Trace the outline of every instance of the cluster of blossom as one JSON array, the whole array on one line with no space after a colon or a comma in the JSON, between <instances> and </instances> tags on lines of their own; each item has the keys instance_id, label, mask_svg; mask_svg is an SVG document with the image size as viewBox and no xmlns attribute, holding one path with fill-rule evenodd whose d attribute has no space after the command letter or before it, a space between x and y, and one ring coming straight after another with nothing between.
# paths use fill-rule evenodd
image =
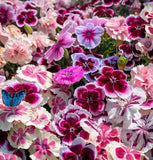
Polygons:
<instances>
[{"instance_id":1,"label":"cluster of blossom","mask_svg":"<svg viewBox=\"0 0 153 160\"><path fill-rule=\"evenodd\" d=\"M153 47L153 0L93 0L83 1L61 0L1 0L0 3L0 138L0 160L24 160L28 159L35 160L132 160L153 160ZM25 91L24 97L20 97L21 91Z\"/></svg>"}]
</instances>

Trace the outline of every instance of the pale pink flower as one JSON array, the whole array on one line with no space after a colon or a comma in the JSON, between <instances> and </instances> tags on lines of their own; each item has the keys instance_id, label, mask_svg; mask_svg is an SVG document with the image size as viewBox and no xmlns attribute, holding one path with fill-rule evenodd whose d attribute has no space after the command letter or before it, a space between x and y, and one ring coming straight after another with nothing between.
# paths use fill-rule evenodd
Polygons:
<instances>
[{"instance_id":1,"label":"pale pink flower","mask_svg":"<svg viewBox=\"0 0 153 160\"><path fill-rule=\"evenodd\" d=\"M119 40L126 41L130 42L131 40L128 33L128 26L126 24L126 19L124 17L118 16L120 17L114 17L107 21L105 25L106 32L114 39Z\"/></svg>"},{"instance_id":2,"label":"pale pink flower","mask_svg":"<svg viewBox=\"0 0 153 160\"><path fill-rule=\"evenodd\" d=\"M11 127L12 129L13 123L14 121L21 122L25 124L31 119L32 112L29 104L25 102L21 102L21 104L16 107L8 107L6 106L1 104L0 107L0 129L4 131L6 131L10 130Z\"/></svg>"},{"instance_id":3,"label":"pale pink flower","mask_svg":"<svg viewBox=\"0 0 153 160\"><path fill-rule=\"evenodd\" d=\"M46 16L40 18L38 22L39 22L38 26L38 30L43 32L47 34L55 35L57 26L56 18L56 14L53 10L49 10L46 14Z\"/></svg>"},{"instance_id":4,"label":"pale pink flower","mask_svg":"<svg viewBox=\"0 0 153 160\"><path fill-rule=\"evenodd\" d=\"M31 159L34 160L57 160L56 156L57 158L59 155L59 150L61 146L60 143L60 139L58 138L54 135L48 132L40 132L38 135L38 137L33 143L29 149Z\"/></svg>"},{"instance_id":5,"label":"pale pink flower","mask_svg":"<svg viewBox=\"0 0 153 160\"><path fill-rule=\"evenodd\" d=\"M140 65L139 64L136 68L135 66L131 71L131 74L132 78L130 82L130 84L134 87L139 87L143 89L147 94L148 96L149 94L152 98L153 94L153 64L150 63L148 66Z\"/></svg>"},{"instance_id":6,"label":"pale pink flower","mask_svg":"<svg viewBox=\"0 0 153 160\"><path fill-rule=\"evenodd\" d=\"M38 129L37 129L33 126L26 126L22 123L16 123L18 124L14 124L13 129L12 127L8 135L8 140L11 145L12 146L16 148L28 149L32 143L38 136Z\"/></svg>"},{"instance_id":7,"label":"pale pink flower","mask_svg":"<svg viewBox=\"0 0 153 160\"><path fill-rule=\"evenodd\" d=\"M9 62L21 65L27 64L27 63L31 62L32 58L32 51L33 53L31 46L31 44L27 38L23 37L19 36L21 37L14 37L13 39L13 37L9 39L5 45L5 49L2 53L2 55L6 61L10 61Z\"/></svg>"},{"instance_id":8,"label":"pale pink flower","mask_svg":"<svg viewBox=\"0 0 153 160\"><path fill-rule=\"evenodd\" d=\"M40 49L45 47L49 47L51 44L52 43L47 34L46 34L42 32L34 32L30 35L29 33L28 37L29 39L32 43L32 44L35 48L39 48Z\"/></svg>"},{"instance_id":9,"label":"pale pink flower","mask_svg":"<svg viewBox=\"0 0 153 160\"><path fill-rule=\"evenodd\" d=\"M7 62L5 60L2 56L2 52L6 49L0 46L0 68L4 67L4 64L5 66Z\"/></svg>"},{"instance_id":10,"label":"pale pink flower","mask_svg":"<svg viewBox=\"0 0 153 160\"><path fill-rule=\"evenodd\" d=\"M17 78L25 80L25 81L34 82L38 83L41 87L42 89L46 89L50 87L52 84L52 73L47 71L46 70L45 66L41 65L37 66L33 65L24 65L24 66L20 68L17 70L17 74L16 76Z\"/></svg>"},{"instance_id":11,"label":"pale pink flower","mask_svg":"<svg viewBox=\"0 0 153 160\"><path fill-rule=\"evenodd\" d=\"M79 66L73 67L74 66L69 66L71 67L68 67L64 69L62 69L54 75L53 80L55 83L59 84L63 84L70 85L81 80L83 78L84 72L83 68Z\"/></svg>"},{"instance_id":12,"label":"pale pink flower","mask_svg":"<svg viewBox=\"0 0 153 160\"><path fill-rule=\"evenodd\" d=\"M31 119L25 124L28 126L34 126L39 129L43 129L50 121L51 119L51 115L45 108L41 107L32 107L31 110L32 108L32 112Z\"/></svg>"}]
</instances>

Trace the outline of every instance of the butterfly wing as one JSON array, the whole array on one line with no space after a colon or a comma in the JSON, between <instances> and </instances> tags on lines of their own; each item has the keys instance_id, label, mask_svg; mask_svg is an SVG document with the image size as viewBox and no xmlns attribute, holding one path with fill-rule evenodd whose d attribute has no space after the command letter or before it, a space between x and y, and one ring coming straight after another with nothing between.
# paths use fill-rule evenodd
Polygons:
<instances>
[{"instance_id":1,"label":"butterfly wing","mask_svg":"<svg viewBox=\"0 0 153 160\"><path fill-rule=\"evenodd\" d=\"M12 102L12 106L18 106L23 98L24 98L25 94L26 94L26 90L22 90L24 91L20 91L16 93L14 93Z\"/></svg>"},{"instance_id":2,"label":"butterfly wing","mask_svg":"<svg viewBox=\"0 0 153 160\"><path fill-rule=\"evenodd\" d=\"M2 90L2 97L3 103L7 106L11 106L12 99L11 95L8 91L4 90Z\"/></svg>"}]
</instances>

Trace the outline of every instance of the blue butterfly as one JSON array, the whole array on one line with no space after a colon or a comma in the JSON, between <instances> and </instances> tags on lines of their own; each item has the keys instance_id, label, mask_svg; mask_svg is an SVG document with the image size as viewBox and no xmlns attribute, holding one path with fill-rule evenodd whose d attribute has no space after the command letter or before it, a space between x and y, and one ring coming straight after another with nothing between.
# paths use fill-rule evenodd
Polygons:
<instances>
[{"instance_id":1,"label":"blue butterfly","mask_svg":"<svg viewBox=\"0 0 153 160\"><path fill-rule=\"evenodd\" d=\"M8 91L4 90L2 90L2 96L3 102L6 106L10 107L14 107L19 105L21 101L24 97L26 93L26 90L21 91L14 93L13 92L13 97L11 97L11 95Z\"/></svg>"}]
</instances>

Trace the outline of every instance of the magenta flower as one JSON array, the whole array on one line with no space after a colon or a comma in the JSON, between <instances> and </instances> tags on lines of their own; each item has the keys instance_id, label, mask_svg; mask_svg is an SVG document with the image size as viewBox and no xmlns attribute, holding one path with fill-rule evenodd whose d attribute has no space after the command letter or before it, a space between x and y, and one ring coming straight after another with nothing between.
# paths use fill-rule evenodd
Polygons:
<instances>
[{"instance_id":1,"label":"magenta flower","mask_svg":"<svg viewBox=\"0 0 153 160\"><path fill-rule=\"evenodd\" d=\"M141 38L145 38L145 24L147 24L147 22L140 17L138 17L140 16L136 17L132 15L132 16L127 17L126 22L126 23L129 27L128 26L128 31L130 35L131 38L134 39Z\"/></svg>"},{"instance_id":2,"label":"magenta flower","mask_svg":"<svg viewBox=\"0 0 153 160\"><path fill-rule=\"evenodd\" d=\"M114 4L118 4L122 1L120 0L103 0L104 5L109 6L113 5Z\"/></svg>"},{"instance_id":3,"label":"magenta flower","mask_svg":"<svg viewBox=\"0 0 153 160\"><path fill-rule=\"evenodd\" d=\"M98 70L99 68L99 59L93 56L89 56L82 53L76 53L71 55L73 62L73 66L78 66L76 65L81 66L82 66L83 70L84 70L84 74L87 74L91 72L92 73Z\"/></svg>"},{"instance_id":4,"label":"magenta flower","mask_svg":"<svg viewBox=\"0 0 153 160\"><path fill-rule=\"evenodd\" d=\"M12 85L7 87L5 87L6 92L7 90L13 97L13 93L16 92L23 91L21 90L26 90L26 94L24 98L24 102L25 101L33 105L39 105L42 101L43 99L41 93L40 95L41 90L40 87L33 83L21 83L17 82Z\"/></svg>"},{"instance_id":5,"label":"magenta flower","mask_svg":"<svg viewBox=\"0 0 153 160\"><path fill-rule=\"evenodd\" d=\"M7 22L11 22L9 21L14 19L14 11L12 7L13 6L8 5L5 3L1 3L0 6L0 23L1 25L5 25L9 23Z\"/></svg>"},{"instance_id":6,"label":"magenta flower","mask_svg":"<svg viewBox=\"0 0 153 160\"><path fill-rule=\"evenodd\" d=\"M54 75L53 79L54 83L61 84L71 85L72 84L81 80L84 74L84 72L83 68L78 66L74 67L70 66L71 67L68 67L64 69L62 69Z\"/></svg>"},{"instance_id":7,"label":"magenta flower","mask_svg":"<svg viewBox=\"0 0 153 160\"><path fill-rule=\"evenodd\" d=\"M95 160L97 156L97 152L95 146L92 144L87 144L86 146L84 139L80 138L76 138L72 143L72 145L68 148L69 147L64 147L60 148L60 156L61 160L66 160L71 159L75 160L79 159L86 160Z\"/></svg>"},{"instance_id":8,"label":"magenta flower","mask_svg":"<svg viewBox=\"0 0 153 160\"><path fill-rule=\"evenodd\" d=\"M19 27L23 27L25 24L31 26L35 26L36 25L38 20L36 16L37 12L36 10L23 10L23 12L22 10L18 16L17 14L16 21L16 22Z\"/></svg>"},{"instance_id":9,"label":"magenta flower","mask_svg":"<svg viewBox=\"0 0 153 160\"><path fill-rule=\"evenodd\" d=\"M94 24L92 23L87 23L86 26L80 26L76 27L75 32L76 33L78 42L86 48L88 49L92 49L96 47L100 44L101 40L101 36L104 32L104 29L100 26L94 26Z\"/></svg>"},{"instance_id":10,"label":"magenta flower","mask_svg":"<svg viewBox=\"0 0 153 160\"><path fill-rule=\"evenodd\" d=\"M48 50L47 51L46 53L45 51L44 57L47 59L47 63L51 63L53 60L57 61L61 59L62 58L64 53L64 49L62 48L70 48L74 42L76 40L73 38L71 38L71 34L67 32L61 35L60 36L57 42Z\"/></svg>"},{"instance_id":11,"label":"magenta flower","mask_svg":"<svg viewBox=\"0 0 153 160\"><path fill-rule=\"evenodd\" d=\"M89 138L89 132L88 134L85 130L84 131L80 125L80 121L83 119L87 119L91 117L90 113L78 106L68 105L64 110L60 112L56 115L55 116L53 122L52 120L52 125L57 134L61 137L62 141L62 143L70 145L75 138L76 138L78 134L81 134L81 137L85 137L86 134L86 139Z\"/></svg>"},{"instance_id":12,"label":"magenta flower","mask_svg":"<svg viewBox=\"0 0 153 160\"><path fill-rule=\"evenodd\" d=\"M109 67L102 67L101 71L101 75L98 77L97 82L98 85L103 87L106 95L110 97L125 96L126 96L126 95L129 91L128 82L127 84L126 78L126 74L123 73L125 72L118 70L114 70L113 68Z\"/></svg>"},{"instance_id":13,"label":"magenta flower","mask_svg":"<svg viewBox=\"0 0 153 160\"><path fill-rule=\"evenodd\" d=\"M93 116L97 116L101 114L104 110L105 106L104 100L105 96L103 89L101 87L94 85L96 84L89 83L84 86L79 87L75 90L74 95L75 99L74 104L81 106L84 110L85 109L90 112Z\"/></svg>"}]
</instances>

